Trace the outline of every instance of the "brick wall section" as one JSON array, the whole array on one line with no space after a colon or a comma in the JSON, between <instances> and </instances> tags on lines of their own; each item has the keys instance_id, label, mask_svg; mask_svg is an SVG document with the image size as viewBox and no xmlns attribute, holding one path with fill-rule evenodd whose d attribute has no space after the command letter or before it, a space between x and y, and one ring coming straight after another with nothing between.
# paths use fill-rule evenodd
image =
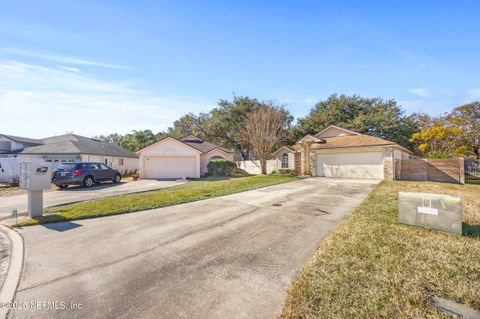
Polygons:
<instances>
[{"instance_id":1,"label":"brick wall section","mask_svg":"<svg viewBox=\"0 0 480 319\"><path fill-rule=\"evenodd\" d=\"M295 174L298 176L302 175L301 174L301 162L302 160L301 153L294 153L294 162Z\"/></svg>"},{"instance_id":2,"label":"brick wall section","mask_svg":"<svg viewBox=\"0 0 480 319\"><path fill-rule=\"evenodd\" d=\"M463 159L447 159L443 160L437 159L398 160L395 161L395 173L396 179L412 181L431 181L438 182L459 183L464 184L464 163Z\"/></svg>"},{"instance_id":3,"label":"brick wall section","mask_svg":"<svg viewBox=\"0 0 480 319\"><path fill-rule=\"evenodd\" d=\"M383 165L384 167L384 179L389 180L393 180L395 172L394 168L393 153L393 148L388 147L384 149Z\"/></svg>"}]
</instances>

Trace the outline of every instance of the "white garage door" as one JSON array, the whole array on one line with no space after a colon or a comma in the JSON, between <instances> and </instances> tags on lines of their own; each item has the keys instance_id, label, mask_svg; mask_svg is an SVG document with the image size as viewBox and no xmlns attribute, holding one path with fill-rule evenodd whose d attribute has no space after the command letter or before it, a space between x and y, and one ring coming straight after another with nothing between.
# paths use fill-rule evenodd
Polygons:
<instances>
[{"instance_id":1,"label":"white garage door","mask_svg":"<svg viewBox=\"0 0 480 319\"><path fill-rule=\"evenodd\" d=\"M144 177L148 179L177 178L187 177L194 178L199 177L199 172L197 166L197 162L196 157L192 156L165 156L159 157L151 156L147 156L144 160Z\"/></svg>"},{"instance_id":2,"label":"white garage door","mask_svg":"<svg viewBox=\"0 0 480 319\"><path fill-rule=\"evenodd\" d=\"M352 153L330 154L316 154L316 175L319 176L333 177L354 178L377 179L383 179L384 174L383 171L383 152L364 152L362 153Z\"/></svg>"}]
</instances>

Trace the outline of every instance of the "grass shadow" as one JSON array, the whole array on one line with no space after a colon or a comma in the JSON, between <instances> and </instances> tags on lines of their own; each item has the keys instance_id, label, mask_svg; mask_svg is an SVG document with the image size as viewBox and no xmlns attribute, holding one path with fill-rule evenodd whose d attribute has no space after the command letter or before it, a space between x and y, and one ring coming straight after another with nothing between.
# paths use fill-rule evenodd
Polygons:
<instances>
[{"instance_id":1,"label":"grass shadow","mask_svg":"<svg viewBox=\"0 0 480 319\"><path fill-rule=\"evenodd\" d=\"M464 236L473 237L480 237L480 224L474 224L462 223L462 233Z\"/></svg>"},{"instance_id":2,"label":"grass shadow","mask_svg":"<svg viewBox=\"0 0 480 319\"><path fill-rule=\"evenodd\" d=\"M466 179L465 182L466 184L479 185L480 185L480 179Z\"/></svg>"}]
</instances>

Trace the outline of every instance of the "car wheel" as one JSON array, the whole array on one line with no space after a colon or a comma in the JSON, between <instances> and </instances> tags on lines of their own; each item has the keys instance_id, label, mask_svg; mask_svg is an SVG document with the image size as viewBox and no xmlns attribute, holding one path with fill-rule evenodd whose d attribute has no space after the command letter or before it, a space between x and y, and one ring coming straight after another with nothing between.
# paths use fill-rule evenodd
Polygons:
<instances>
[{"instance_id":1,"label":"car wheel","mask_svg":"<svg viewBox=\"0 0 480 319\"><path fill-rule=\"evenodd\" d=\"M83 186L88 188L94 185L94 181L92 177L88 176L84 179L83 184Z\"/></svg>"},{"instance_id":2,"label":"car wheel","mask_svg":"<svg viewBox=\"0 0 480 319\"><path fill-rule=\"evenodd\" d=\"M121 179L121 175L120 174L116 174L112 181L114 182L112 183L120 183Z\"/></svg>"}]
</instances>

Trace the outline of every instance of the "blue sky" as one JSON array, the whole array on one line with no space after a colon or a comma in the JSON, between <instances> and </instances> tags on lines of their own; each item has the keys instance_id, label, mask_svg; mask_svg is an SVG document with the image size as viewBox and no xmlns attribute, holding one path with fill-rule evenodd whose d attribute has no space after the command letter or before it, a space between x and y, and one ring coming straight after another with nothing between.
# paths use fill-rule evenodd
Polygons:
<instances>
[{"instance_id":1,"label":"blue sky","mask_svg":"<svg viewBox=\"0 0 480 319\"><path fill-rule=\"evenodd\" d=\"M408 113L421 111L436 114L448 111L455 106L480 99L480 28L478 24L479 1L162 1L4 1L0 14L0 132L33 137L41 137L70 131L89 136L113 132L126 133L134 129L164 130L184 113L207 111L220 99L231 99L234 93L285 103L296 117L305 115L319 99L324 99L333 93L358 94L365 96L397 100Z\"/></svg>"}]
</instances>

